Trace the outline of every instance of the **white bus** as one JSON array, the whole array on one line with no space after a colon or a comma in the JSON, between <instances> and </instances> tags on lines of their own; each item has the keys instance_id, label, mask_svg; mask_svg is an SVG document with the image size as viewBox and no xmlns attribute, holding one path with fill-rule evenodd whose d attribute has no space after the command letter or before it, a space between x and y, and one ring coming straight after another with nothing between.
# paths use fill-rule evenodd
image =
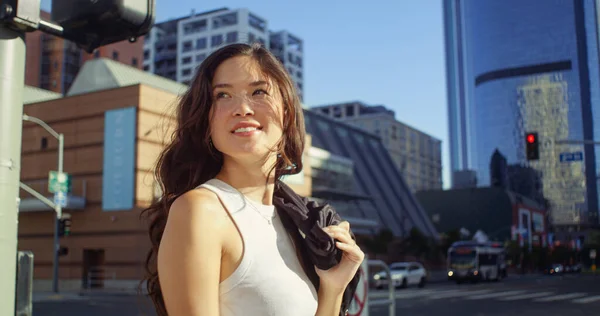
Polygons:
<instances>
[{"instance_id":1,"label":"white bus","mask_svg":"<svg viewBox=\"0 0 600 316\"><path fill-rule=\"evenodd\" d=\"M473 241L460 241L452 244L448 250L447 263L447 269L448 279L461 283L464 281L469 281L476 282L482 280L488 281L490 280L499 281L507 276L505 256L506 258L506 251L503 245L497 242L488 242L484 243Z\"/></svg>"}]
</instances>

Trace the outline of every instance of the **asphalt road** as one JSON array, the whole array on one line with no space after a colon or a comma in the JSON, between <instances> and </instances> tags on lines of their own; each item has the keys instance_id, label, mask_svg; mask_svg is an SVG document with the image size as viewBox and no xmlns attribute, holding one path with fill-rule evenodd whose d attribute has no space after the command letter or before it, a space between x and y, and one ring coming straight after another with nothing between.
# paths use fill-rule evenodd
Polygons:
<instances>
[{"instance_id":1,"label":"asphalt road","mask_svg":"<svg viewBox=\"0 0 600 316\"><path fill-rule=\"evenodd\" d=\"M499 315L554 316L600 315L600 277L580 275L569 275L564 277L546 276L511 277L498 283L463 284L445 283L428 285L423 289L415 288L401 289L396 292L396 315L427 316L434 315L495 316ZM150 302L145 298L127 295L105 295L86 297L65 294L58 296L36 295L33 316L81 316L143 316L154 316ZM387 316L387 309L382 307L370 307L370 316ZM381 291L372 291L370 302L386 294Z\"/></svg>"},{"instance_id":2,"label":"asphalt road","mask_svg":"<svg viewBox=\"0 0 600 316\"><path fill-rule=\"evenodd\" d=\"M519 315L534 316L557 316L600 315L600 277L582 275L550 276L545 276L513 277L497 283L461 284L448 283L432 285L423 289L413 288L397 290L396 295L396 315L426 316L435 315L494 316L506 315L515 316ZM388 316L387 309L380 307L372 307L370 316ZM386 293L374 292L370 297L375 297Z\"/></svg>"}]
</instances>

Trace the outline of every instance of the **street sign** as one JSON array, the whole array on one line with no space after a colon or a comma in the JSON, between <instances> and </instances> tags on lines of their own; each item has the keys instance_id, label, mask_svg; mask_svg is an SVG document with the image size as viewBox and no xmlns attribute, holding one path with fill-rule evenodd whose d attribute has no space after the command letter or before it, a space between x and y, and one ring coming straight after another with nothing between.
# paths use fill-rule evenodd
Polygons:
<instances>
[{"instance_id":1,"label":"street sign","mask_svg":"<svg viewBox=\"0 0 600 316\"><path fill-rule=\"evenodd\" d=\"M591 249L593 250L590 250L590 255L589 253L590 259L595 259L597 254L595 249Z\"/></svg>"},{"instance_id":2,"label":"street sign","mask_svg":"<svg viewBox=\"0 0 600 316\"><path fill-rule=\"evenodd\" d=\"M579 161L583 161L583 152L579 151L581 152L568 152L560 153L559 158L560 158L560 162L568 162Z\"/></svg>"},{"instance_id":3,"label":"street sign","mask_svg":"<svg viewBox=\"0 0 600 316\"><path fill-rule=\"evenodd\" d=\"M54 204L58 205L62 207L66 207L67 203L67 197L65 193L61 192L56 192L54 195Z\"/></svg>"},{"instance_id":4,"label":"street sign","mask_svg":"<svg viewBox=\"0 0 600 316\"><path fill-rule=\"evenodd\" d=\"M368 260L365 258L359 270L360 274L360 280L358 284L355 292L354 297L348 309L348 315L353 316L369 316L368 295Z\"/></svg>"},{"instance_id":5,"label":"street sign","mask_svg":"<svg viewBox=\"0 0 600 316\"><path fill-rule=\"evenodd\" d=\"M50 193L62 192L63 193L71 193L71 176L66 173L59 173L56 171L49 171L48 189Z\"/></svg>"}]
</instances>

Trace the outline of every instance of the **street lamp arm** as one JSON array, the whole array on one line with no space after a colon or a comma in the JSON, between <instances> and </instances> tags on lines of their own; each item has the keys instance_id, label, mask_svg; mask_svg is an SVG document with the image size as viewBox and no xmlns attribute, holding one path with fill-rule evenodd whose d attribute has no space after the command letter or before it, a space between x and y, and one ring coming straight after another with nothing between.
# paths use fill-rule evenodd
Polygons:
<instances>
[{"instance_id":1,"label":"street lamp arm","mask_svg":"<svg viewBox=\"0 0 600 316\"><path fill-rule=\"evenodd\" d=\"M23 120L31 122L39 125L45 129L47 131L54 137L57 139L61 138L60 137L59 133L58 133L43 121L40 119L24 114L23 115Z\"/></svg>"}]
</instances>

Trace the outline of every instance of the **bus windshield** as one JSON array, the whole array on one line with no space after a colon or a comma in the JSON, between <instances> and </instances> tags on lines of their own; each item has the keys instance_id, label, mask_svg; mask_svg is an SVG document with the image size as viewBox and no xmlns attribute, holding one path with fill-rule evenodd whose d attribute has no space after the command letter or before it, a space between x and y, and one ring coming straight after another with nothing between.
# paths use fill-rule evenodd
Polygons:
<instances>
[{"instance_id":1,"label":"bus windshield","mask_svg":"<svg viewBox=\"0 0 600 316\"><path fill-rule=\"evenodd\" d=\"M458 269L459 268L474 268L476 260L476 251L466 252L460 252L452 251L449 256L450 262L450 267Z\"/></svg>"}]
</instances>

